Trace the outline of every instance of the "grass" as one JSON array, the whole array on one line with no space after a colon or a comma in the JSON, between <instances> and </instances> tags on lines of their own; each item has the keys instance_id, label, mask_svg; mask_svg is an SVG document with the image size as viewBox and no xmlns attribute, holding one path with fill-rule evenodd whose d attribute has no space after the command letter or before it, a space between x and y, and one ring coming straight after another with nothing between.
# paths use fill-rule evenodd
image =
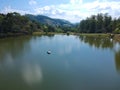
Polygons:
<instances>
[{"instance_id":1,"label":"grass","mask_svg":"<svg viewBox=\"0 0 120 90\"><path fill-rule=\"evenodd\" d=\"M108 34L98 33L93 34L95 33L90 33L86 34L88 33L79 34L82 36L94 37L105 38L112 38L114 41L119 42L120 42L120 34L114 34L106 33Z\"/></svg>"},{"instance_id":2,"label":"grass","mask_svg":"<svg viewBox=\"0 0 120 90\"><path fill-rule=\"evenodd\" d=\"M110 34L97 33L83 33L79 35L90 36L101 36L106 37L110 35Z\"/></svg>"},{"instance_id":3,"label":"grass","mask_svg":"<svg viewBox=\"0 0 120 90\"><path fill-rule=\"evenodd\" d=\"M120 42L120 34L115 34L115 36L113 38L115 41Z\"/></svg>"},{"instance_id":4,"label":"grass","mask_svg":"<svg viewBox=\"0 0 120 90\"><path fill-rule=\"evenodd\" d=\"M47 35L60 34L66 34L64 33L52 32L33 32L32 35Z\"/></svg>"},{"instance_id":5,"label":"grass","mask_svg":"<svg viewBox=\"0 0 120 90\"><path fill-rule=\"evenodd\" d=\"M32 35L41 35L45 34L45 32L33 32Z\"/></svg>"}]
</instances>

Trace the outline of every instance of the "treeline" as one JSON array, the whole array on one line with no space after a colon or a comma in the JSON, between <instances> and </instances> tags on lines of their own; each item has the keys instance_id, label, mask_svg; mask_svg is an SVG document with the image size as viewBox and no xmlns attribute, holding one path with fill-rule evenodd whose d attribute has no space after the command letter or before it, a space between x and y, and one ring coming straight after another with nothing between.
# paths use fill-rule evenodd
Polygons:
<instances>
[{"instance_id":1,"label":"treeline","mask_svg":"<svg viewBox=\"0 0 120 90\"><path fill-rule=\"evenodd\" d=\"M34 32L55 32L57 29L56 28L49 25L42 24L39 22L33 21L35 20L30 20L28 17L20 15L19 13L13 12L15 13L1 14L0 15L0 34L1 38L3 36L8 36L13 35L11 36L15 35L28 34L32 34Z\"/></svg>"},{"instance_id":2,"label":"treeline","mask_svg":"<svg viewBox=\"0 0 120 90\"><path fill-rule=\"evenodd\" d=\"M20 15L19 13L14 12L12 13L4 14L0 14L0 37L17 35L21 35L26 34L24 35L28 34L32 34L34 32L63 32L74 31L74 28L70 27L60 27L62 26L54 27L52 26L47 24L43 24L39 22L32 20L31 21L28 17Z\"/></svg>"},{"instance_id":3,"label":"treeline","mask_svg":"<svg viewBox=\"0 0 120 90\"><path fill-rule=\"evenodd\" d=\"M113 19L112 18L112 17L107 14L100 14L96 15L92 15L91 17L87 18L86 19L81 21L78 27L79 31L79 32L84 33L120 33L120 18L116 19L117 18Z\"/></svg>"},{"instance_id":4,"label":"treeline","mask_svg":"<svg viewBox=\"0 0 120 90\"><path fill-rule=\"evenodd\" d=\"M19 13L13 12L15 13L1 14L0 15L0 37L8 36L21 35L26 34L24 35L28 34L32 34L34 32L60 32L64 33L71 32L90 33L120 33L120 18L116 19L114 19L110 16L108 14L104 14L92 15L91 17L87 18L84 20L83 20L78 24L75 26L74 24L72 27L66 26L60 26L62 25L53 26L46 24L41 23L34 20L32 20L25 16L19 14Z\"/></svg>"},{"instance_id":5,"label":"treeline","mask_svg":"<svg viewBox=\"0 0 120 90\"><path fill-rule=\"evenodd\" d=\"M23 16L22 17L19 13L13 12L15 13L1 14L0 15L0 35L1 37L15 35L28 34L32 34L33 31L37 30L41 30L42 28L40 24L39 23L30 21L27 17Z\"/></svg>"}]
</instances>

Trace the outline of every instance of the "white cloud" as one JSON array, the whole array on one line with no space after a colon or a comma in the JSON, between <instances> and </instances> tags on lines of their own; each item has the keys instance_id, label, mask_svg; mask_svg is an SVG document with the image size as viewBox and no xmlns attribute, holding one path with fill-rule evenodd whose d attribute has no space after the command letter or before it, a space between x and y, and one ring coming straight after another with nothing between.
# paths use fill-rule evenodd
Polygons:
<instances>
[{"instance_id":1,"label":"white cloud","mask_svg":"<svg viewBox=\"0 0 120 90\"><path fill-rule=\"evenodd\" d=\"M100 0L95 0L92 2L90 2L86 3L82 1L84 0L70 0L70 2L66 4L55 5L47 6L39 8L36 8L35 10L36 14L43 14L48 15L55 18L61 18L66 19L72 22L79 22L80 20L90 16L91 15L101 13L107 13L113 16L114 17L119 17L120 13L120 1L116 1ZM44 8L48 7L47 8L47 9Z\"/></svg>"},{"instance_id":2,"label":"white cloud","mask_svg":"<svg viewBox=\"0 0 120 90\"><path fill-rule=\"evenodd\" d=\"M29 3L29 5L36 5L38 3L34 0L30 0Z\"/></svg>"},{"instance_id":3,"label":"white cloud","mask_svg":"<svg viewBox=\"0 0 120 90\"><path fill-rule=\"evenodd\" d=\"M88 15L84 15L87 13L81 13L83 12L81 8L82 4L82 0L69 0L71 1L67 4L54 5L41 7L40 8L36 8L34 9L36 14L40 14L47 15L53 18L59 18L68 20L72 22L78 22L83 18L81 17L85 17Z\"/></svg>"},{"instance_id":4,"label":"white cloud","mask_svg":"<svg viewBox=\"0 0 120 90\"><path fill-rule=\"evenodd\" d=\"M30 0L29 4L32 5L34 5L34 7L32 7L34 12L31 13L34 14L40 14L49 16L55 18L59 18L68 20L72 22L79 22L80 20L95 14L95 15L99 13L107 13L112 16L115 17L119 17L120 13L120 1L118 0L94 0L91 2L85 2L82 0L69 0L69 2L65 4L53 5L46 6L40 7L40 5L35 5L38 3L34 0ZM26 13L30 13L27 11L17 10L10 8L12 7L8 7L4 9L4 12L15 11L17 11L23 14Z\"/></svg>"},{"instance_id":5,"label":"white cloud","mask_svg":"<svg viewBox=\"0 0 120 90\"><path fill-rule=\"evenodd\" d=\"M70 0L70 3L73 4L80 4L84 1L82 0Z\"/></svg>"},{"instance_id":6,"label":"white cloud","mask_svg":"<svg viewBox=\"0 0 120 90\"><path fill-rule=\"evenodd\" d=\"M116 14L114 13L119 12L120 8L120 1L115 2L117 1L113 1L103 0L101 3L100 0L99 0L89 3L83 5L83 6L87 11L88 12L93 12L93 14L97 13L95 14L100 13L107 13L113 16L114 17L118 17L120 13L116 15Z\"/></svg>"}]
</instances>

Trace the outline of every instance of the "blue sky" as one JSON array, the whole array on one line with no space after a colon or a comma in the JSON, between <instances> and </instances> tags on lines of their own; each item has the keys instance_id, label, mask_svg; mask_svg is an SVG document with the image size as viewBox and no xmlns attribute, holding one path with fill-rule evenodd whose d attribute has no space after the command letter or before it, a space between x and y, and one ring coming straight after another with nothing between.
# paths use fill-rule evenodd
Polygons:
<instances>
[{"instance_id":1,"label":"blue sky","mask_svg":"<svg viewBox=\"0 0 120 90\"><path fill-rule=\"evenodd\" d=\"M32 14L36 15L40 14L45 15L50 17L55 18L65 19L70 21L74 23L74 22L78 22L83 19L92 15L95 15L99 13L107 13L113 17L119 17L120 15L120 0L0 0L0 13L17 12L21 13L22 15L25 14Z\"/></svg>"}]
</instances>

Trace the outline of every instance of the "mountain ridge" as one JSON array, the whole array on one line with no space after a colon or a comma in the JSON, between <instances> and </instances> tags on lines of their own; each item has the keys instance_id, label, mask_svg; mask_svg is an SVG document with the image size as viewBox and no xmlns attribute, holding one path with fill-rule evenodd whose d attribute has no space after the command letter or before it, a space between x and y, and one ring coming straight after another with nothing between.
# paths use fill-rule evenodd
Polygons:
<instances>
[{"instance_id":1,"label":"mountain ridge","mask_svg":"<svg viewBox=\"0 0 120 90\"><path fill-rule=\"evenodd\" d=\"M74 25L70 22L66 20L62 19L59 19L51 18L47 16L42 15L38 15L26 14L25 16L29 18L31 20L33 20L43 24L45 24L55 27L62 27L60 26L65 27L73 27Z\"/></svg>"}]
</instances>

